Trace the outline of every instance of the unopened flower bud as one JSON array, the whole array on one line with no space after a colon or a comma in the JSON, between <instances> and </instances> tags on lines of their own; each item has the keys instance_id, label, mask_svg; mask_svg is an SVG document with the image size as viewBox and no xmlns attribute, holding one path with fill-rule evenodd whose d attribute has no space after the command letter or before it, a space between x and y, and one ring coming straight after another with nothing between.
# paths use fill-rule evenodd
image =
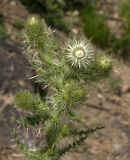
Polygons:
<instances>
[{"instance_id":1,"label":"unopened flower bud","mask_svg":"<svg viewBox=\"0 0 130 160\"><path fill-rule=\"evenodd\" d=\"M100 56L99 63L100 64L102 68L110 68L112 65L112 59L109 57L105 55L104 54L101 58Z\"/></svg>"}]
</instances>

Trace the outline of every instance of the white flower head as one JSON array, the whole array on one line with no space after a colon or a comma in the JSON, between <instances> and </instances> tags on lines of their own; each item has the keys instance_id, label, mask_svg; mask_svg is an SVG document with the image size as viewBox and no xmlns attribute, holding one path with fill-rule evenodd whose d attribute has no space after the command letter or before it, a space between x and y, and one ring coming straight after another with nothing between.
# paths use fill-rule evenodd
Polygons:
<instances>
[{"instance_id":1,"label":"white flower head","mask_svg":"<svg viewBox=\"0 0 130 160\"><path fill-rule=\"evenodd\" d=\"M91 46L88 40L84 39L83 38L78 40L79 39L74 38L74 39L69 41L66 46L65 51L66 49L66 58L73 68L74 67L79 68L84 67L86 68L88 64L90 64L94 58L94 54Z\"/></svg>"}]
</instances>

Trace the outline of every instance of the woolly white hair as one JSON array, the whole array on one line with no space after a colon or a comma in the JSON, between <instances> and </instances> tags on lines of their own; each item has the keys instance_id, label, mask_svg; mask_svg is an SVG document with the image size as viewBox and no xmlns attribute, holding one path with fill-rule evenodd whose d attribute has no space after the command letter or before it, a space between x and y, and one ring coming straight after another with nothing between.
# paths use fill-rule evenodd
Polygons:
<instances>
[{"instance_id":1,"label":"woolly white hair","mask_svg":"<svg viewBox=\"0 0 130 160\"><path fill-rule=\"evenodd\" d=\"M66 49L65 47L66 53L66 58L73 68L74 67L79 68L84 67L86 68L88 64L90 64L94 58L94 54L91 46L90 45L89 41L84 38L78 40L78 39L75 38L69 41L68 42L66 45Z\"/></svg>"}]
</instances>

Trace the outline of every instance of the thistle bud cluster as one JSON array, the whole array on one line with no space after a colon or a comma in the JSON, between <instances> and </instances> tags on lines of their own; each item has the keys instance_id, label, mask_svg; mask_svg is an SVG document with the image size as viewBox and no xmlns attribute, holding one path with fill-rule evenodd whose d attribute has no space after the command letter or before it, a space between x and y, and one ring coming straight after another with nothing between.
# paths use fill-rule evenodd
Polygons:
<instances>
[{"instance_id":1,"label":"thistle bud cluster","mask_svg":"<svg viewBox=\"0 0 130 160\"><path fill-rule=\"evenodd\" d=\"M30 159L41 160L58 160L67 152L79 145L91 134L102 127L91 128L77 129L69 125L68 121L72 122L72 121L76 120L76 114L73 110L77 107L81 107L86 100L86 87L89 83L94 81L98 82L104 78L108 77L111 72L112 68L112 59L105 55L95 55L94 50L91 45L90 41L86 40L85 38L81 38L73 37L65 42L65 47L61 50L53 36L53 32L47 26L44 21L35 17L33 17L27 20L23 33L25 45L27 50L27 56L33 68L36 72L36 76L32 77L31 78L38 82L43 83L43 89L45 85L49 88L53 88L53 91L50 95L49 91L45 97L40 97L37 92L37 95L32 94L28 91L20 91L16 96L16 106L18 107L26 113L26 116L20 119L19 122L20 127L26 127L28 131L26 135L34 131L35 139L33 136L31 142L31 146L27 141L25 143L21 140L17 130L16 130L14 134L18 144L24 152ZM71 139L72 136L74 140L63 146L64 147L59 147L61 141L65 138ZM67 122L62 121L66 117ZM37 135L40 140L36 141ZM28 136L24 139L31 138Z\"/></svg>"}]
</instances>

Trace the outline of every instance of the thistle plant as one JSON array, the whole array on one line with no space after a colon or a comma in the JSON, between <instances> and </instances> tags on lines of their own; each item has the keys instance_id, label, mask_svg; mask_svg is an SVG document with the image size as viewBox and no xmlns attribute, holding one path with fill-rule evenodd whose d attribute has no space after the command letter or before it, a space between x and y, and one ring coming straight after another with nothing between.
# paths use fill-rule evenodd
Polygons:
<instances>
[{"instance_id":1,"label":"thistle plant","mask_svg":"<svg viewBox=\"0 0 130 160\"><path fill-rule=\"evenodd\" d=\"M69 38L65 43L63 47L59 47L57 42L53 35L53 31L47 27L46 23L40 18L32 17L27 20L23 34L26 53L32 67L35 71L36 76L30 77L43 85L43 88L48 87L48 92L46 96L42 97L38 94L33 94L26 90L20 91L16 96L16 106L23 111L24 116L18 120L19 127L15 130L14 135L17 143L30 160L58 160L62 158L66 152L70 151L79 145L90 135L96 131L102 128L102 126L91 127L87 127L87 125L82 123L75 110L79 107L82 107L86 101L87 96L86 93L86 87L93 82L98 82L103 79L109 76L112 70L112 60L109 56L105 55L95 55L93 47L91 45L90 41L84 38L74 37ZM20 128L23 129L21 132Z\"/></svg>"}]
</instances>

